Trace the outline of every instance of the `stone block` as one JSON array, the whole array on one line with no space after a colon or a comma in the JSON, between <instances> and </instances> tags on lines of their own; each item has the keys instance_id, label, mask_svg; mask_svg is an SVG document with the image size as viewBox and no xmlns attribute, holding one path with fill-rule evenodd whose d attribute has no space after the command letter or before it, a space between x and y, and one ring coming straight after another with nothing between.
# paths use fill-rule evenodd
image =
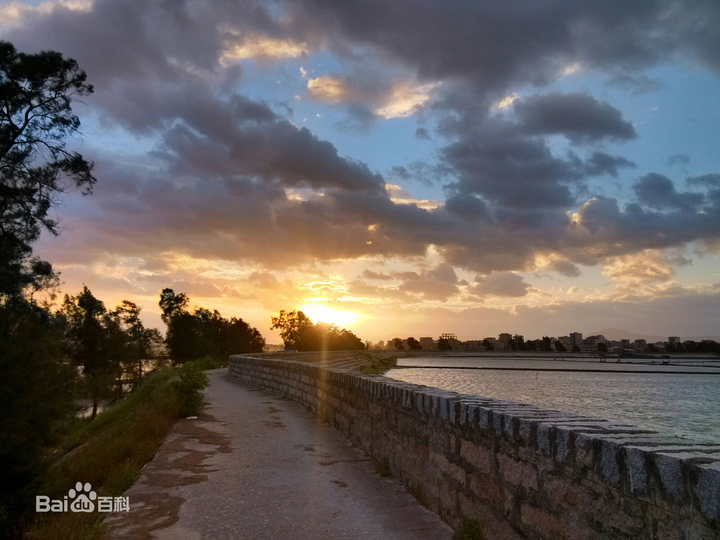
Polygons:
<instances>
[{"instance_id":1,"label":"stone block","mask_svg":"<svg viewBox=\"0 0 720 540\"><path fill-rule=\"evenodd\" d=\"M570 456L570 441L571 429L561 426L557 426L555 433L555 460L560 463L567 461Z\"/></svg>"},{"instance_id":2,"label":"stone block","mask_svg":"<svg viewBox=\"0 0 720 540\"><path fill-rule=\"evenodd\" d=\"M441 472L443 477L454 482L458 486L464 486L466 483L466 473L461 467L451 462L442 454L434 452L430 452L429 460L430 464L436 467Z\"/></svg>"},{"instance_id":3,"label":"stone block","mask_svg":"<svg viewBox=\"0 0 720 540\"><path fill-rule=\"evenodd\" d=\"M481 473L477 472L468 475L469 479L470 492L473 494L474 498L499 511L503 509L505 499L505 495L503 490L497 479Z\"/></svg>"},{"instance_id":4,"label":"stone block","mask_svg":"<svg viewBox=\"0 0 720 540\"><path fill-rule=\"evenodd\" d=\"M530 464L513 458L505 454L500 453L497 455L498 467L498 471L504 481L513 486L535 491L538 491L538 477L536 468Z\"/></svg>"},{"instance_id":5,"label":"stone block","mask_svg":"<svg viewBox=\"0 0 720 540\"><path fill-rule=\"evenodd\" d=\"M619 446L614 442L606 440L602 440L601 451L601 465L603 477L605 480L616 485L620 480L620 466L619 462L620 458L619 451Z\"/></svg>"},{"instance_id":6,"label":"stone block","mask_svg":"<svg viewBox=\"0 0 720 540\"><path fill-rule=\"evenodd\" d=\"M698 466L699 474L698 482L694 492L695 496L699 502L700 509L705 518L709 520L716 520L720 519L720 462ZM720 531L720 525L716 528Z\"/></svg>"},{"instance_id":7,"label":"stone block","mask_svg":"<svg viewBox=\"0 0 720 540\"><path fill-rule=\"evenodd\" d=\"M460 455L461 459L468 463L471 467L485 474L490 475L493 473L492 461L489 448L477 445L471 441L464 439L460 439Z\"/></svg>"},{"instance_id":8,"label":"stone block","mask_svg":"<svg viewBox=\"0 0 720 540\"><path fill-rule=\"evenodd\" d=\"M589 469L593 467L594 451L593 438L584 434L579 434L575 439L575 460L577 465L582 468ZM561 430L557 430L559 435Z\"/></svg>"},{"instance_id":9,"label":"stone block","mask_svg":"<svg viewBox=\"0 0 720 540\"><path fill-rule=\"evenodd\" d=\"M684 496L685 488L682 467L683 463L682 459L671 455L659 453L655 455L655 463L660 475L661 480L664 490L676 499L680 499Z\"/></svg>"},{"instance_id":10,"label":"stone block","mask_svg":"<svg viewBox=\"0 0 720 540\"><path fill-rule=\"evenodd\" d=\"M547 424L542 424L542 423L538 425L537 432L537 448L538 452L544 455L548 456L551 454L550 447L550 426Z\"/></svg>"}]
</instances>

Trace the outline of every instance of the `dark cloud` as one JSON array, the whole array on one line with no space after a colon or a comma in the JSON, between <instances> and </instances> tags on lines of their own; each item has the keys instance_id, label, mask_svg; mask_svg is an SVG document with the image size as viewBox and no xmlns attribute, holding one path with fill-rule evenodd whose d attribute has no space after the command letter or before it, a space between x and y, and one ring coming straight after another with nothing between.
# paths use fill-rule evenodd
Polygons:
<instances>
[{"instance_id":1,"label":"dark cloud","mask_svg":"<svg viewBox=\"0 0 720 540\"><path fill-rule=\"evenodd\" d=\"M530 285L525 282L523 277L511 272L500 272L484 276L476 276L476 285L470 288L471 293L479 296L514 297L521 297L527 295Z\"/></svg>"},{"instance_id":2,"label":"dark cloud","mask_svg":"<svg viewBox=\"0 0 720 540\"><path fill-rule=\"evenodd\" d=\"M409 272L404 275L404 282L397 288L401 291L409 293L422 295L426 300L435 300L443 302L447 301L451 297L461 292L458 286L460 282L452 266L445 264L440 264L437 267L419 274L413 272Z\"/></svg>"},{"instance_id":3,"label":"dark cloud","mask_svg":"<svg viewBox=\"0 0 720 540\"><path fill-rule=\"evenodd\" d=\"M424 128L417 128L415 132L415 135L416 139L421 140L430 140L430 136L428 130Z\"/></svg>"},{"instance_id":4,"label":"dark cloud","mask_svg":"<svg viewBox=\"0 0 720 540\"><path fill-rule=\"evenodd\" d=\"M592 143L604 140L626 140L638 137L632 124L623 118L621 112L606 102L601 102L586 93L577 93L567 94L553 93L542 95L536 95L517 100L513 103L514 109L526 133L533 134L557 134L564 135L574 144Z\"/></svg>"},{"instance_id":5,"label":"dark cloud","mask_svg":"<svg viewBox=\"0 0 720 540\"><path fill-rule=\"evenodd\" d=\"M671 166L678 164L688 164L690 161L690 156L683 154L676 154L668 157L667 164Z\"/></svg>"},{"instance_id":6,"label":"dark cloud","mask_svg":"<svg viewBox=\"0 0 720 540\"><path fill-rule=\"evenodd\" d=\"M520 125L503 118L493 117L469 129L460 129L458 140L441 149L441 156L444 165L454 172L458 180L451 187L462 194L477 194L497 204L512 208L554 208L571 206L575 202L569 185L584 181L587 177L607 174L617 176L619 168L635 166L630 160L596 151L585 161L572 152L562 158L553 154L545 139L528 136Z\"/></svg>"},{"instance_id":7,"label":"dark cloud","mask_svg":"<svg viewBox=\"0 0 720 540\"><path fill-rule=\"evenodd\" d=\"M632 187L641 203L652 208L665 209L665 208L684 209L689 209L698 207L704 200L704 196L700 193L678 193L674 185L670 179L660 174L655 173L651 173L640 178Z\"/></svg>"},{"instance_id":8,"label":"dark cloud","mask_svg":"<svg viewBox=\"0 0 720 540\"><path fill-rule=\"evenodd\" d=\"M617 178L620 168L637 168L635 163L621 156L612 156L600 151L594 151L585 164L585 171L588 176L597 176L608 175Z\"/></svg>"},{"instance_id":9,"label":"dark cloud","mask_svg":"<svg viewBox=\"0 0 720 540\"><path fill-rule=\"evenodd\" d=\"M550 263L549 269L553 270L559 273L568 277L579 277L581 273L578 266L569 261L565 260L555 260Z\"/></svg>"},{"instance_id":10,"label":"dark cloud","mask_svg":"<svg viewBox=\"0 0 720 540\"><path fill-rule=\"evenodd\" d=\"M690 177L686 179L686 183L691 186L699 186L709 188L716 188L720 187L720 174L716 173L711 173L713 174L708 174L694 177Z\"/></svg>"},{"instance_id":11,"label":"dark cloud","mask_svg":"<svg viewBox=\"0 0 720 540\"><path fill-rule=\"evenodd\" d=\"M158 140L157 148L134 164L105 152L95 156L100 180L93 199L69 203L63 224L73 231L56 255L61 260L91 261L112 254L156 259L164 253L248 262L274 268L368 256L425 257L431 245L446 262L434 269L402 277L401 294L445 300L462 289L453 266L488 274L477 286L486 295L498 291L526 294L529 286L511 271L533 270L537 255L561 257L554 270L574 277L578 264L596 264L606 257L720 239L720 178L715 174L688 179L688 185L707 187L706 194L679 193L669 179L657 174L644 175L633 187L640 203L620 208L616 199L606 197L578 198L593 177L618 177L622 170L636 166L629 159L592 149L555 150L546 136L559 134L576 144L629 140L637 133L618 109L587 94L535 94L516 101L515 114L491 113L491 105L517 87L539 87L557 80L565 68L574 64L620 76L631 92L652 83L641 71L666 59L689 54L715 69L720 68L719 7L703 0L686 5L659 0L637 3L615 0L498 3L487 0L448 2L298 0L269 5L253 2L168 2L156 0L96 0L87 12L62 8L32 13L6 36L22 50L56 49L77 59L97 88L89 107L107 123ZM447 199L434 210L393 202L385 188L385 179L364 163L340 155L336 147L286 120L288 111L242 94L243 73L232 58L221 59L229 47L241 47L257 38L330 47L350 74L333 76L346 86L336 102L346 112L346 129L365 130L399 86L443 82L426 114L436 116L439 137L448 138L436 164L418 162L392 169L389 176L428 184L444 182Z\"/></svg>"}]
</instances>

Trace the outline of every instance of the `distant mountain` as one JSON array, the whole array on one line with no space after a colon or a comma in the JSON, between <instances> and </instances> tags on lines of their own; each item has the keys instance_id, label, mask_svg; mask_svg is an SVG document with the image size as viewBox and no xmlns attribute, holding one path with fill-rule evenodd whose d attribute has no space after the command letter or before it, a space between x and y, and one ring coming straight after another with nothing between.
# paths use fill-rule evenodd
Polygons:
<instances>
[{"instance_id":1,"label":"distant mountain","mask_svg":"<svg viewBox=\"0 0 720 540\"><path fill-rule=\"evenodd\" d=\"M587 334L588 335L601 335L610 340L615 340L628 339L632 340L639 339L644 339L651 343L660 341L663 342L667 341L669 336L653 335L648 335L635 333L625 330L612 327ZM720 341L719 336L688 336L680 335L682 340L701 341L705 339ZM583 337L587 337L585 334Z\"/></svg>"}]
</instances>

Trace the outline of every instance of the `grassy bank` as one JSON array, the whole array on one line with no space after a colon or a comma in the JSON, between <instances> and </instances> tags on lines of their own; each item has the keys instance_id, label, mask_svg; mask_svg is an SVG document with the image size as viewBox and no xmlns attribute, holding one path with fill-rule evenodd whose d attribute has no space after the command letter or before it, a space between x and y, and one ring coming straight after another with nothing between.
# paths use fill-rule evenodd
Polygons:
<instances>
[{"instance_id":1,"label":"grassy bank","mask_svg":"<svg viewBox=\"0 0 720 540\"><path fill-rule=\"evenodd\" d=\"M394 356L388 358L380 357L367 353L359 353L359 356L366 358L369 363L360 369L361 372L369 374L382 374L396 366L398 357Z\"/></svg>"},{"instance_id":2,"label":"grassy bank","mask_svg":"<svg viewBox=\"0 0 720 540\"><path fill-rule=\"evenodd\" d=\"M98 496L119 496L135 482L142 467L149 461L177 418L197 411L202 404L201 392L208 380L202 370L218 366L204 359L186 364L182 369L165 368L149 375L138 388L119 404L101 414L93 422L78 420L69 427L53 456L53 461L39 494L47 495L54 499L62 499L77 482L89 482ZM32 511L33 521L26 524L26 538L41 540L69 539L88 540L101 538L103 527L101 522L103 514L95 513L36 514Z\"/></svg>"}]
</instances>

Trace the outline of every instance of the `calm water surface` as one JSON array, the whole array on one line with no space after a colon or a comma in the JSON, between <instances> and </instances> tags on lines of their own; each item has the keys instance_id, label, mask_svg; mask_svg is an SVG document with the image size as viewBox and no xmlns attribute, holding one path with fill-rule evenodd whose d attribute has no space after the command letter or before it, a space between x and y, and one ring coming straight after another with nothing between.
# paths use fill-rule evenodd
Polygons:
<instances>
[{"instance_id":1,"label":"calm water surface","mask_svg":"<svg viewBox=\"0 0 720 540\"><path fill-rule=\"evenodd\" d=\"M515 371L492 369L440 369L431 367L392 369L386 375L397 380L492 398L531 404L541 407L573 412L653 429L666 434L685 436L698 441L720 443L720 374L698 374L697 371L708 371L720 373L720 369L621 364L592 362L567 362L529 359L451 358L409 358L400 360L399 365L459 367L510 367L519 369ZM588 369L602 369L602 372L563 372L562 368L577 369L584 367ZM687 374L660 373L669 369L691 372ZM618 370L642 369L646 373L626 373ZM537 368L546 369L551 368L557 371L531 371Z\"/></svg>"}]
</instances>

